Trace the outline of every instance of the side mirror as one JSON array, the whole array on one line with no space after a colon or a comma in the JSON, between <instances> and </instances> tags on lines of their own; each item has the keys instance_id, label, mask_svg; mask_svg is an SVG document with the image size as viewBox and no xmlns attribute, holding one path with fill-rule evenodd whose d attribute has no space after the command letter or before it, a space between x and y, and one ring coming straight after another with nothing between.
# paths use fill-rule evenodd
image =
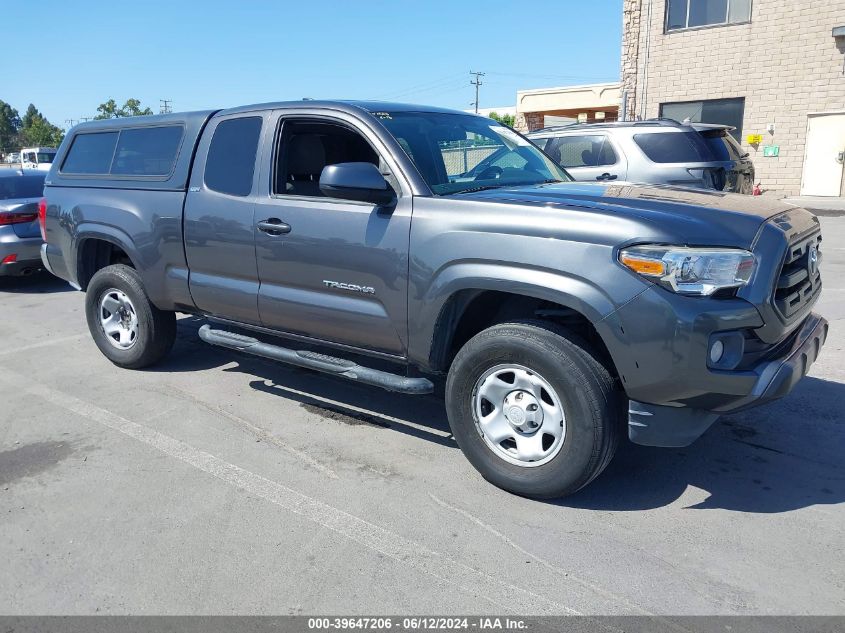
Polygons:
<instances>
[{"instance_id":1,"label":"side mirror","mask_svg":"<svg viewBox=\"0 0 845 633\"><path fill-rule=\"evenodd\" d=\"M390 204L395 198L394 192L382 174L374 164L366 162L350 162L326 166L322 171L319 182L320 189L323 194L330 197L373 203L382 206Z\"/></svg>"}]
</instances>

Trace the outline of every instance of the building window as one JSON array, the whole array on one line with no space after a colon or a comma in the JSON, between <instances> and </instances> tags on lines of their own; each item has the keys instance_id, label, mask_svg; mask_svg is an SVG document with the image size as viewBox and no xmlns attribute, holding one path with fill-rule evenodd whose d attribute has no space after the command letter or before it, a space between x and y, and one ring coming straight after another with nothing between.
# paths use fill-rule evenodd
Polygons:
<instances>
[{"instance_id":1,"label":"building window","mask_svg":"<svg viewBox=\"0 0 845 633\"><path fill-rule=\"evenodd\" d=\"M680 122L717 124L726 125L737 128L730 133L737 140L741 140L744 114L744 98L733 98L729 99L721 99L668 103L660 104L660 117L674 119Z\"/></svg>"},{"instance_id":2,"label":"building window","mask_svg":"<svg viewBox=\"0 0 845 633\"><path fill-rule=\"evenodd\" d=\"M751 21L751 0L667 0L665 32L677 30L729 24L745 23Z\"/></svg>"}]
</instances>

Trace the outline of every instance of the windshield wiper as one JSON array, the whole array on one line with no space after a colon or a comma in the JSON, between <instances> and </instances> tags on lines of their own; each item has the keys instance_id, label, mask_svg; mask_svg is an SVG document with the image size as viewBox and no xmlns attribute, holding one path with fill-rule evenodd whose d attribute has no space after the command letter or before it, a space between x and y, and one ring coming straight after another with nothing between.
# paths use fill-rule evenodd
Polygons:
<instances>
[{"instance_id":1,"label":"windshield wiper","mask_svg":"<svg viewBox=\"0 0 845 633\"><path fill-rule=\"evenodd\" d=\"M504 187L509 185L489 185L479 186L455 192L451 195L463 194L477 192L485 190L494 189Z\"/></svg>"}]
</instances>

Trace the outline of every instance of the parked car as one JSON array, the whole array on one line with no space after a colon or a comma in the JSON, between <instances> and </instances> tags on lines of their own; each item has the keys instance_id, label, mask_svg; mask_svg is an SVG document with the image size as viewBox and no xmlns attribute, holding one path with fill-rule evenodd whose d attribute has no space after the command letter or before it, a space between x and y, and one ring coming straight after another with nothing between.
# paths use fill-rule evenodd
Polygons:
<instances>
[{"instance_id":1,"label":"parked car","mask_svg":"<svg viewBox=\"0 0 845 633\"><path fill-rule=\"evenodd\" d=\"M727 181L722 190L752 195L755 181L755 170L749 154L742 149L731 133L736 129L732 126L697 123L692 123L691 127L699 132L713 152L715 157L722 161L731 161L735 165L727 170Z\"/></svg>"},{"instance_id":2,"label":"parked car","mask_svg":"<svg viewBox=\"0 0 845 633\"><path fill-rule=\"evenodd\" d=\"M579 181L621 181L682 186L751 194L754 186L754 171L752 162L730 135L731 127L701 124L685 125L672 120L661 119L644 121L591 124L576 124L539 130L528 134L529 138Z\"/></svg>"},{"instance_id":3,"label":"parked car","mask_svg":"<svg viewBox=\"0 0 845 633\"><path fill-rule=\"evenodd\" d=\"M5 162L11 164L15 164L15 163L19 164L21 160L20 153L18 152L10 152L6 157Z\"/></svg>"},{"instance_id":4,"label":"parked car","mask_svg":"<svg viewBox=\"0 0 845 633\"><path fill-rule=\"evenodd\" d=\"M21 150L21 164L23 169L33 169L45 171L49 171L51 165L56 155L56 148L36 147L34 148L26 148Z\"/></svg>"},{"instance_id":5,"label":"parked car","mask_svg":"<svg viewBox=\"0 0 845 633\"><path fill-rule=\"evenodd\" d=\"M46 173L39 173L14 169L0 169L0 276L27 275L42 268L40 253L42 239L38 219L38 206L42 197Z\"/></svg>"},{"instance_id":6,"label":"parked car","mask_svg":"<svg viewBox=\"0 0 845 633\"><path fill-rule=\"evenodd\" d=\"M759 405L787 394L814 362L827 335L827 321L811 311L821 292L819 221L811 212L773 200L680 188L577 182L526 138L490 119L454 111L386 103L306 101L83 123L64 140L47 180L41 222L46 235L41 257L49 270L84 291L88 329L101 352L117 366L138 369L162 360L174 344L177 310L207 318L198 335L208 343L407 394L429 393L443 376L449 424L460 448L486 479L507 490L534 497L559 497L584 487L606 467L625 429L634 443L685 447L702 434L719 415ZM497 163L468 178L463 155L500 155ZM658 123L630 129L665 136L685 134ZM364 357L385 361L393 369L375 368Z\"/></svg>"}]
</instances>

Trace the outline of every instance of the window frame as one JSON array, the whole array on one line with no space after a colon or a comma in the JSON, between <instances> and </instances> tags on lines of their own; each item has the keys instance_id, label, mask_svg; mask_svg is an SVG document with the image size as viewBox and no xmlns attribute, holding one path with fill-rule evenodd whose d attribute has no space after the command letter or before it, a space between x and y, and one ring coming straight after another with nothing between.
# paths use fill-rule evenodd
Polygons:
<instances>
[{"instance_id":1,"label":"window frame","mask_svg":"<svg viewBox=\"0 0 845 633\"><path fill-rule=\"evenodd\" d=\"M754 9L754 0L748 0L749 4L748 19L739 21L729 21L731 2L737 0L727 0L725 22L712 23L695 26L689 26L690 5L693 0L686 0L686 26L673 28L669 27L670 0L666 0L664 12L664 34L676 33L723 27L727 26L746 25L751 23Z\"/></svg>"},{"instance_id":2,"label":"window frame","mask_svg":"<svg viewBox=\"0 0 845 633\"><path fill-rule=\"evenodd\" d=\"M108 127L75 133L70 145L64 154L58 173L63 177L69 178L126 181L148 181L163 182L171 179L177 167L186 138L186 124L182 121L170 123L159 123L151 125L141 125L117 127ZM133 131L169 127L177 127L181 129L181 134L169 173L163 175L129 174L111 174L117 154L117 150L120 144L120 136L123 131ZM90 172L82 173L65 171L65 166L79 137L117 132L117 136L107 172L99 173Z\"/></svg>"},{"instance_id":3,"label":"window frame","mask_svg":"<svg viewBox=\"0 0 845 633\"><path fill-rule=\"evenodd\" d=\"M332 125L343 128L360 136L371 148L379 158L389 168L389 175L385 177L398 198L411 195L407 184L398 174L402 173L395 164L390 153L384 148L380 149L374 139L351 120L326 114L303 111L280 111L272 131L271 151L268 163L269 168L266 176L267 192L271 200L292 200L315 201L334 204L350 204L362 206L373 206L370 202L352 200L327 196L312 196L300 194L279 193L275 191L277 169L282 154L281 147L285 123L311 123Z\"/></svg>"}]
</instances>

